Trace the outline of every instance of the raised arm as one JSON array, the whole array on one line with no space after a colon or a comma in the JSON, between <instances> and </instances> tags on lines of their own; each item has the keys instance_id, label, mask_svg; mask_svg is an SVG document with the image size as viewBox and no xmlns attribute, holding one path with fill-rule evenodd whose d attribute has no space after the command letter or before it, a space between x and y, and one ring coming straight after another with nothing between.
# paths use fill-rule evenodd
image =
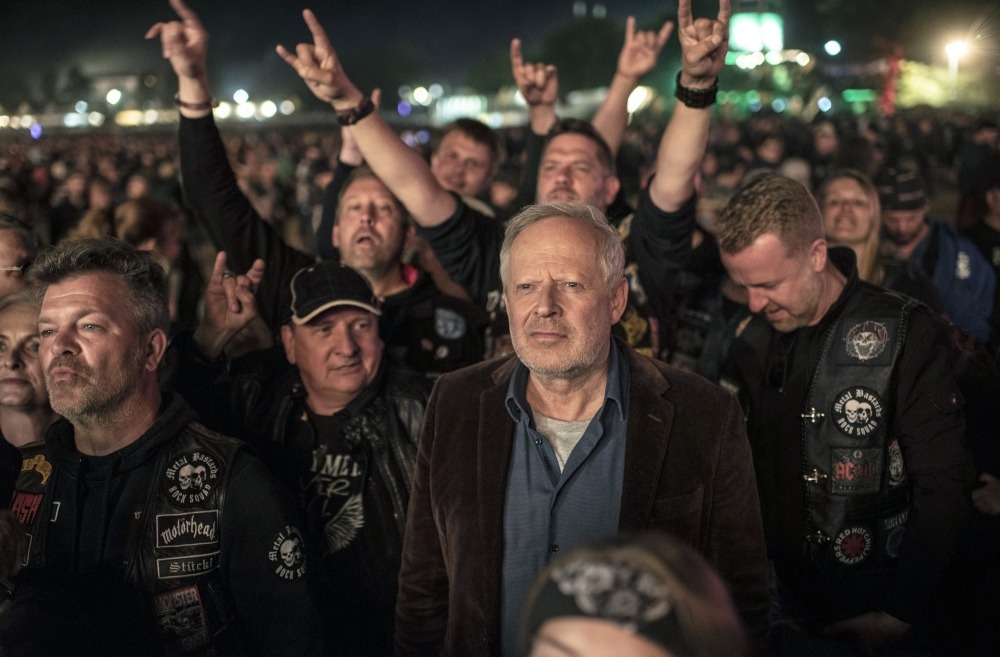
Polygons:
<instances>
[{"instance_id":1,"label":"raised arm","mask_svg":"<svg viewBox=\"0 0 1000 657\"><path fill-rule=\"evenodd\" d=\"M311 10L305 9L303 16L312 36L313 43L299 43L293 53L279 45L276 52L296 71L316 97L331 104L342 122L347 121L352 135L362 156L378 177L403 204L420 226L429 227L443 223L454 214L458 204L455 198L438 184L429 167L419 153L407 146L373 108L369 101L347 76L325 31Z\"/></svg>"},{"instance_id":2,"label":"raised arm","mask_svg":"<svg viewBox=\"0 0 1000 657\"><path fill-rule=\"evenodd\" d=\"M666 22L658 32L648 31L636 31L636 18L629 16L626 22L625 40L618 61L616 71L609 86L608 94L592 119L593 126L602 136L614 154L618 152L628 120L627 102L631 94L638 86L642 78L656 66L659 54L673 30L673 22Z\"/></svg>"},{"instance_id":3,"label":"raised arm","mask_svg":"<svg viewBox=\"0 0 1000 657\"><path fill-rule=\"evenodd\" d=\"M146 40L160 37L163 57L169 61L178 78L178 89L177 102L181 115L190 118L201 118L211 114L213 101L209 85L206 66L208 34L196 13L186 6L183 0L170 0L170 4L178 16L179 21L159 22L153 25L145 35Z\"/></svg>"},{"instance_id":4,"label":"raised arm","mask_svg":"<svg viewBox=\"0 0 1000 657\"><path fill-rule=\"evenodd\" d=\"M551 64L524 62L522 54L522 42L518 39L512 39L510 49L512 76L529 109L529 120L531 131L537 135L546 135L556 122L555 106L558 99L558 76L557 67Z\"/></svg>"},{"instance_id":5,"label":"raised arm","mask_svg":"<svg viewBox=\"0 0 1000 657\"><path fill-rule=\"evenodd\" d=\"M694 194L694 180L707 146L712 104L700 107L677 100L673 114L660 142L656 165L656 174L650 185L650 196L655 205L663 211L676 211ZM712 89L724 64L728 45L728 28L731 11L729 0L720 0L717 19L701 18L694 20L691 11L691 0L679 0L678 11L679 40L682 50L682 67L678 81L680 89L706 92Z\"/></svg>"},{"instance_id":6,"label":"raised arm","mask_svg":"<svg viewBox=\"0 0 1000 657\"><path fill-rule=\"evenodd\" d=\"M263 279L264 261L257 259L245 274L237 275L228 271L226 267L226 252L218 252L204 297L204 314L193 336L194 342L203 356L211 360L217 359L234 336L248 324L257 314L254 292Z\"/></svg>"},{"instance_id":7,"label":"raised arm","mask_svg":"<svg viewBox=\"0 0 1000 657\"><path fill-rule=\"evenodd\" d=\"M271 224L262 219L239 188L220 135L212 117L213 104L207 73L207 53L208 33L196 14L181 0L170 0L170 5L177 14L177 20L156 23L146 33L147 40L159 38L163 55L170 63L178 78L178 106L182 116L179 131L180 158L185 197L197 216L206 226L217 249L227 252L230 267L240 271L249 270L258 257L268 262L269 274L267 284L258 287L257 299L260 316L274 333L287 318L290 299L288 284L296 271L314 261L312 257L286 245Z\"/></svg>"}]
</instances>

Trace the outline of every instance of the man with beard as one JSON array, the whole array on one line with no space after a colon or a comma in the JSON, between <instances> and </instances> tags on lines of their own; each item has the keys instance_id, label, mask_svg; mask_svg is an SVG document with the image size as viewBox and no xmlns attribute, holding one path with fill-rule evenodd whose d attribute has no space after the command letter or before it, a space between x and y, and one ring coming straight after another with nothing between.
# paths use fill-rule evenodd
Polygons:
<instances>
[{"instance_id":1,"label":"man with beard","mask_svg":"<svg viewBox=\"0 0 1000 657\"><path fill-rule=\"evenodd\" d=\"M380 333L390 357L430 376L481 361L485 349L486 313L466 300L442 293L426 272L403 262L403 250L414 231L406 211L390 190L369 170L363 167L350 174L339 196L332 234L327 234L343 263L365 276L382 302ZM276 336L289 318L289 284L295 273L314 262L314 258L287 245L270 224L262 219L239 189L214 119L207 70L206 44L208 35L197 15L180 0L170 0L180 19L152 26L146 38L160 37L164 55L178 76L177 102L180 114L180 153L185 195L198 216L206 222L219 250L227 252L232 270L247 271L258 257L267 263L269 276L257 290L259 314Z\"/></svg>"},{"instance_id":2,"label":"man with beard","mask_svg":"<svg viewBox=\"0 0 1000 657\"><path fill-rule=\"evenodd\" d=\"M767 175L748 183L732 198L715 224L722 260L733 281L745 288L752 317L740 324L731 352L730 379L743 395L769 554L776 575L774 632L777 655L826 654L871 654L872 647L893 645L893 655L917 649L932 618L931 607L955 549L956 539L970 508L968 495L974 475L970 458L963 444L965 424L949 336L942 321L920 303L859 280L853 249L828 247L818 206L804 186L786 177Z\"/></svg>"},{"instance_id":3,"label":"man with beard","mask_svg":"<svg viewBox=\"0 0 1000 657\"><path fill-rule=\"evenodd\" d=\"M874 180L879 196L883 228L886 238L883 243L894 257L911 262L931 279L940 295L949 318L959 327L971 334L984 345L989 344L992 336L991 318L997 281L989 263L970 240L942 221L929 218L929 207L922 178L913 170L889 168Z\"/></svg>"},{"instance_id":4,"label":"man with beard","mask_svg":"<svg viewBox=\"0 0 1000 657\"><path fill-rule=\"evenodd\" d=\"M293 52L279 45L278 52L303 79L312 93L333 106L339 123L347 126L365 160L390 191L402 202L417 224L417 233L427 239L449 276L489 313L497 336L504 326L499 273L499 246L502 240L502 224L478 211L440 184L421 155L405 144L375 109L373 102L348 77L328 37L313 12L303 12L313 42L299 44ZM654 325L668 318L674 277L690 252L695 213L694 178L707 144L712 105L716 97L718 74L724 64L728 38L729 0L720 0L718 20L693 19L690 0L682 0L678 7L679 37L683 54L676 92L678 102L660 144L656 164L657 173L641 196L628 240L629 256L640 263L641 286L636 282L635 297L648 299L649 312L636 311L633 303L627 308L620 331L631 345L641 345L649 356L660 354L660 330ZM614 170L614 158L608 145L590 123L572 119L559 125L549 136L538 170L536 201L542 203L581 203L606 211L621 186ZM643 40L654 61L669 31L648 34ZM519 85L532 75L517 75L524 65L517 56L513 64ZM203 91L198 102L209 99Z\"/></svg>"},{"instance_id":5,"label":"man with beard","mask_svg":"<svg viewBox=\"0 0 1000 657\"><path fill-rule=\"evenodd\" d=\"M321 655L315 612L307 587L304 559L289 569L278 551L283 542L300 535L262 463L247 452L243 442L211 432L194 421L194 414L179 396L159 391L157 371L166 346L169 317L164 271L148 256L113 238L69 241L43 253L30 271L29 282L41 297L39 354L52 408L66 418L51 426L40 468L45 480L33 523L27 565L4 620L2 644L33 654Z\"/></svg>"},{"instance_id":6,"label":"man with beard","mask_svg":"<svg viewBox=\"0 0 1000 657\"><path fill-rule=\"evenodd\" d=\"M595 539L619 533L657 529L670 532L705 555L723 577L749 630L758 636L766 632L768 609L767 570L754 478L742 414L735 398L700 378L641 355L610 333L625 308L627 292L622 244L602 213L583 204L531 205L509 221L499 257L515 355L440 376L429 402L419 446L404 543L396 626L397 655L516 655L523 600L536 577L556 554Z\"/></svg>"}]
</instances>

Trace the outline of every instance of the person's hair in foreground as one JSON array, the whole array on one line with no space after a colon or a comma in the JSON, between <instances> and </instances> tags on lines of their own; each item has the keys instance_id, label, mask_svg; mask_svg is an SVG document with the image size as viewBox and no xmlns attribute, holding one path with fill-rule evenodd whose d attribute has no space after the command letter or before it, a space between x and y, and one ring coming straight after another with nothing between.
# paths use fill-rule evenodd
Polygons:
<instances>
[{"instance_id":1,"label":"person's hair in foreground","mask_svg":"<svg viewBox=\"0 0 1000 657\"><path fill-rule=\"evenodd\" d=\"M56 246L42 251L28 272L27 281L41 300L49 286L79 275L90 273L107 273L119 277L128 292L120 302L127 304L135 321L138 333L145 334L158 328L168 333L170 323L165 272L154 260L150 253L140 251L117 238L101 237L65 241Z\"/></svg>"},{"instance_id":2,"label":"person's hair in foreground","mask_svg":"<svg viewBox=\"0 0 1000 657\"><path fill-rule=\"evenodd\" d=\"M552 562L540 575L527 598L520 637L522 655L531 655L534 643L542 636L547 621L571 618L611 623L662 648L664 654L676 657L742 657L747 655L748 646L745 630L722 580L705 560L690 547L665 534L649 533L638 535L622 535L579 548Z\"/></svg>"},{"instance_id":3,"label":"person's hair in foreground","mask_svg":"<svg viewBox=\"0 0 1000 657\"><path fill-rule=\"evenodd\" d=\"M607 288L610 291L623 280L625 260L624 248L618 235L608 222L604 214L592 206L581 204L539 204L528 206L508 221L500 253L500 277L505 289L510 282L509 277L511 251L516 238L531 225L549 218L564 217L574 220L591 231L598 243L598 251L601 255L600 263Z\"/></svg>"},{"instance_id":4,"label":"person's hair in foreground","mask_svg":"<svg viewBox=\"0 0 1000 657\"><path fill-rule=\"evenodd\" d=\"M799 183L787 177L769 174L755 178L736 193L721 213L716 224L716 235L721 250L727 253L738 253L752 244L761 236L768 233L777 235L790 252L806 251L815 240L824 238L823 222L819 208L808 190Z\"/></svg>"}]
</instances>

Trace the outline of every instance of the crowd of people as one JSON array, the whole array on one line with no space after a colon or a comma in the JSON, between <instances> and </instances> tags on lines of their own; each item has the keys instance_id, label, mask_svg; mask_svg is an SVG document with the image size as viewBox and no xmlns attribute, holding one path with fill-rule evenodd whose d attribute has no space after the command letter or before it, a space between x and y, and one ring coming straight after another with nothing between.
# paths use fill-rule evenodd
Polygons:
<instances>
[{"instance_id":1,"label":"crowd of people","mask_svg":"<svg viewBox=\"0 0 1000 657\"><path fill-rule=\"evenodd\" d=\"M276 52L329 109L338 127L230 135L215 125L208 61L208 30L183 0L169 0L175 16L148 29L177 76L178 133L68 135L6 146L0 169L0 485L10 504L0 517L0 655L609 656L988 655L1000 652L1000 372L1000 117L862 121L820 116L809 124L769 114L740 123L712 116L729 39L730 0L712 17L693 17L690 0L658 31L639 31L631 17L607 97L591 120L558 118L559 72L549 64L525 61L519 39L511 41L511 76L528 105L528 125L499 134L472 118L448 124L427 154L407 144L379 112L380 93L358 89L314 13L303 11L308 40ZM673 36L683 54L668 125L628 121L627 100ZM930 217L954 188L953 216Z\"/></svg>"}]
</instances>

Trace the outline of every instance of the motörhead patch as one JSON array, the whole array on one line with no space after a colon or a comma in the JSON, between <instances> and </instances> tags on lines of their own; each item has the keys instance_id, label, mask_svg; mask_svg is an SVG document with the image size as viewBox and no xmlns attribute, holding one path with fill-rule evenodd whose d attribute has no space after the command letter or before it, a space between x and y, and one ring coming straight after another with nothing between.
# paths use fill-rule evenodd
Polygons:
<instances>
[{"instance_id":1,"label":"mot\u00f6rhead patch","mask_svg":"<svg viewBox=\"0 0 1000 657\"><path fill-rule=\"evenodd\" d=\"M281 579L292 581L302 578L306 571L306 558L302 536L296 527L286 525L277 534L273 540L267 557L274 573Z\"/></svg>"},{"instance_id":2,"label":"mot\u00f6rhead patch","mask_svg":"<svg viewBox=\"0 0 1000 657\"><path fill-rule=\"evenodd\" d=\"M831 410L831 414L839 431L847 436L855 438L867 438L873 436L883 423L885 406L881 397L872 389L861 386L855 386L837 393Z\"/></svg>"},{"instance_id":3,"label":"mot\u00f6rhead patch","mask_svg":"<svg viewBox=\"0 0 1000 657\"><path fill-rule=\"evenodd\" d=\"M167 492L172 501L181 506L191 506L203 503L213 494L217 487L219 478L222 474L216 457L205 450L198 450L184 455L172 462L168 467L165 473Z\"/></svg>"},{"instance_id":4,"label":"mot\u00f6rhead patch","mask_svg":"<svg viewBox=\"0 0 1000 657\"><path fill-rule=\"evenodd\" d=\"M861 449L835 449L831 449L831 462L829 479L830 483L830 492L834 494L852 494L877 492L879 485L881 472L882 450L877 448Z\"/></svg>"},{"instance_id":5,"label":"mot\u00f6rhead patch","mask_svg":"<svg viewBox=\"0 0 1000 657\"><path fill-rule=\"evenodd\" d=\"M871 532L861 525L845 528L838 533L833 544L834 557L842 564L852 566L860 564L867 560L872 553L873 541Z\"/></svg>"},{"instance_id":6,"label":"mot\u00f6rhead patch","mask_svg":"<svg viewBox=\"0 0 1000 657\"><path fill-rule=\"evenodd\" d=\"M153 613L158 621L161 641L168 647L168 654L185 654L210 645L211 638L198 587L193 585L174 589L152 597Z\"/></svg>"},{"instance_id":7,"label":"mot\u00f6rhead patch","mask_svg":"<svg viewBox=\"0 0 1000 657\"><path fill-rule=\"evenodd\" d=\"M897 440L893 440L888 447L888 468L889 472L887 484L889 488L895 488L904 485L907 481L907 477L905 465L900 447Z\"/></svg>"}]
</instances>

